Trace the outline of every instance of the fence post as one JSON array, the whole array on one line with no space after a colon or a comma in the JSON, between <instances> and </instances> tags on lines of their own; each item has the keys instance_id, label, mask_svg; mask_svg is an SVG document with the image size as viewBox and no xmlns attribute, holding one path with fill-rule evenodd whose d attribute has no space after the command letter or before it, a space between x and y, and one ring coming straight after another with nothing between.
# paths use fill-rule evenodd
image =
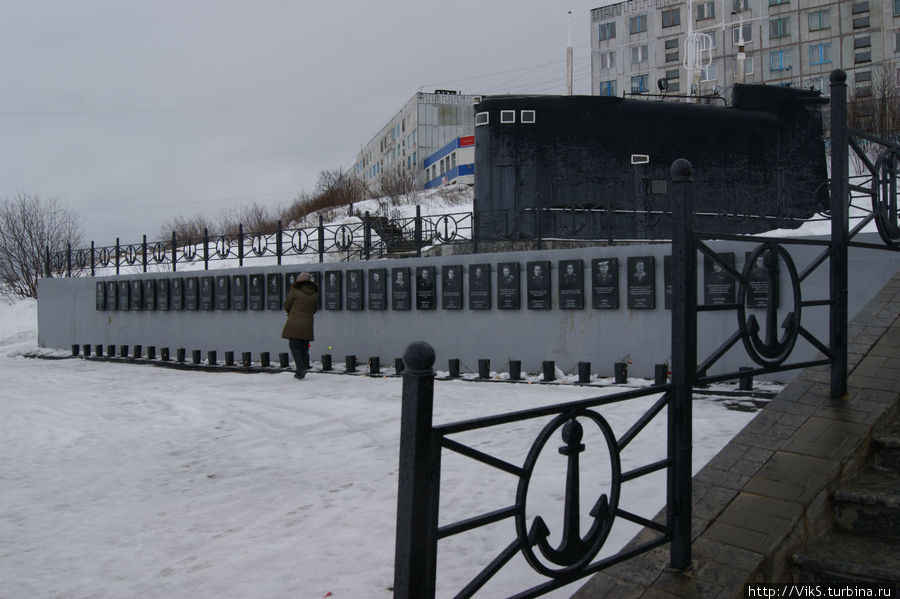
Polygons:
<instances>
[{"instance_id":1,"label":"fence post","mask_svg":"<svg viewBox=\"0 0 900 599\"><path fill-rule=\"evenodd\" d=\"M44 271L45 278L51 278L50 254L49 245L45 247Z\"/></svg>"},{"instance_id":2,"label":"fence post","mask_svg":"<svg viewBox=\"0 0 900 599\"><path fill-rule=\"evenodd\" d=\"M534 223L535 230L536 250L543 250L542 229L542 208L538 208L533 211L535 220Z\"/></svg>"},{"instance_id":3,"label":"fence post","mask_svg":"<svg viewBox=\"0 0 900 599\"><path fill-rule=\"evenodd\" d=\"M364 256L365 260L369 260L371 251L371 229L370 214L368 210L364 214Z\"/></svg>"},{"instance_id":4,"label":"fence post","mask_svg":"<svg viewBox=\"0 0 900 599\"><path fill-rule=\"evenodd\" d=\"M176 232L173 230L172 235L171 243L172 251L171 249L172 257L172 271L175 272L177 271L177 245Z\"/></svg>"},{"instance_id":5,"label":"fence post","mask_svg":"<svg viewBox=\"0 0 900 599\"><path fill-rule=\"evenodd\" d=\"M324 245L325 241L324 220L322 215L319 216L318 235L318 245L319 263L323 263L324 259Z\"/></svg>"},{"instance_id":6,"label":"fence post","mask_svg":"<svg viewBox=\"0 0 900 599\"><path fill-rule=\"evenodd\" d=\"M693 209L690 185L693 181L691 162L679 158L670 166L673 185L672 203L673 223L672 258L672 298L671 331L672 379L674 387L674 401L668 409L668 453L673 465L668 471L667 520L672 532L670 563L673 568L685 570L691 564L691 452L692 386L696 377L696 311L697 297L696 249L692 226Z\"/></svg>"},{"instance_id":7,"label":"fence post","mask_svg":"<svg viewBox=\"0 0 900 599\"><path fill-rule=\"evenodd\" d=\"M71 278L71 243L67 242L66 252L67 270L66 276Z\"/></svg>"},{"instance_id":8,"label":"fence post","mask_svg":"<svg viewBox=\"0 0 900 599\"><path fill-rule=\"evenodd\" d=\"M479 240L478 221L477 212L475 206L477 206L477 198L473 202L473 210L471 214L471 228L472 226L471 236L473 243L473 253L478 254L479 252Z\"/></svg>"},{"instance_id":9,"label":"fence post","mask_svg":"<svg viewBox=\"0 0 900 599\"><path fill-rule=\"evenodd\" d=\"M143 235L142 252L142 260L143 272L146 273L148 264L147 245L147 238L146 234Z\"/></svg>"},{"instance_id":10,"label":"fence post","mask_svg":"<svg viewBox=\"0 0 900 599\"><path fill-rule=\"evenodd\" d=\"M94 277L95 275L95 243L92 239L91 244L90 256L91 268L91 276Z\"/></svg>"},{"instance_id":11,"label":"fence post","mask_svg":"<svg viewBox=\"0 0 900 599\"><path fill-rule=\"evenodd\" d=\"M243 227L242 223L239 223L238 240L238 249L239 267L243 267L244 249L244 238Z\"/></svg>"},{"instance_id":12,"label":"fence post","mask_svg":"<svg viewBox=\"0 0 900 599\"><path fill-rule=\"evenodd\" d=\"M115 267L116 265L116 275L120 275L120 238L117 237L116 240Z\"/></svg>"},{"instance_id":13,"label":"fence post","mask_svg":"<svg viewBox=\"0 0 900 599\"><path fill-rule=\"evenodd\" d=\"M277 266L282 264L282 221L280 218L277 222L276 242L276 246Z\"/></svg>"},{"instance_id":14,"label":"fence post","mask_svg":"<svg viewBox=\"0 0 900 599\"><path fill-rule=\"evenodd\" d=\"M209 271L209 241L208 228L205 227L203 232L204 252L204 270Z\"/></svg>"},{"instance_id":15,"label":"fence post","mask_svg":"<svg viewBox=\"0 0 900 599\"><path fill-rule=\"evenodd\" d=\"M422 242L422 228L421 209L419 205L416 205L415 228L415 238L416 256L421 258Z\"/></svg>"},{"instance_id":16,"label":"fence post","mask_svg":"<svg viewBox=\"0 0 900 599\"><path fill-rule=\"evenodd\" d=\"M440 444L432 430L434 375L432 368L435 358L434 348L424 342L414 342L407 347L404 357L400 450L398 481L398 502L395 551L394 597L398 599L429 599L435 596L437 539L437 524L440 478Z\"/></svg>"},{"instance_id":17,"label":"fence post","mask_svg":"<svg viewBox=\"0 0 900 599\"><path fill-rule=\"evenodd\" d=\"M849 195L849 159L847 121L847 98L846 73L838 68L830 74L831 146L831 221L830 292L832 303L830 309L830 348L833 353L831 368L831 398L836 399L845 396L847 392L847 351L848 335L847 331L848 261L849 224L847 199Z\"/></svg>"}]
</instances>

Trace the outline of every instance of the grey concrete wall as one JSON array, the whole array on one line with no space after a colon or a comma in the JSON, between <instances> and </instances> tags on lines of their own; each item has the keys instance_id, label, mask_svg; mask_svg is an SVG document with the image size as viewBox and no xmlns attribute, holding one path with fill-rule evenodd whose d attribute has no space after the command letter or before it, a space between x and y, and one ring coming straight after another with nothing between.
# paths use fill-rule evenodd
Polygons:
<instances>
[{"instance_id":1,"label":"grey concrete wall","mask_svg":"<svg viewBox=\"0 0 900 599\"><path fill-rule=\"evenodd\" d=\"M670 244L649 244L386 260L319 265L260 266L211 271L207 274L313 271L405 267L424 265L464 265L463 281L467 281L469 264L490 263L492 267L492 310L486 311L469 310L467 296L464 310L394 311L318 311L315 322L316 338L310 351L313 359L330 352L337 363L350 353L362 360L379 355L383 364L391 364L412 340L426 340L436 348L438 369L447 369L447 359L460 358L464 370L476 370L478 358L489 358L493 370L506 370L508 359L520 359L524 370L538 372L542 360L555 360L564 371L574 371L579 361L591 361L593 372L611 376L614 362L631 355L630 374L651 378L654 364L670 359L670 311L664 309L663 256L670 253ZM282 311L111 312L95 310L95 278L42 279L39 289L38 315L39 343L42 347L70 348L72 344L155 345L191 349L244 352L270 351L274 359L278 352L287 351L287 342L279 337L285 316ZM850 255L850 316L854 315L899 268L900 264L895 253L854 248ZM628 256L655 256L656 310L627 310L625 264ZM590 259L606 257L619 257L620 296L618 310L591 310ZM583 258L585 266L585 310L558 309L558 260ZM525 262L551 260L553 309L544 311L525 309ZM698 320L700 360L711 353L738 328L736 311L700 313ZM496 263L518 261L522 268L522 310L496 310ZM803 282L803 299L826 299L829 274L826 263ZM803 325L827 343L827 307L805 308ZM751 363L739 342L710 373L729 372ZM721 242L710 244L717 252L735 252L738 269L756 244ZM818 246L791 246L800 271L823 250ZM780 323L791 301L787 273L782 267L780 285L782 292ZM122 276L118 279L195 276L206 273L193 271ZM817 352L801 337L791 361L811 358ZM702 265L698 277L698 292L702 303ZM791 375L777 375L783 381Z\"/></svg>"}]
</instances>

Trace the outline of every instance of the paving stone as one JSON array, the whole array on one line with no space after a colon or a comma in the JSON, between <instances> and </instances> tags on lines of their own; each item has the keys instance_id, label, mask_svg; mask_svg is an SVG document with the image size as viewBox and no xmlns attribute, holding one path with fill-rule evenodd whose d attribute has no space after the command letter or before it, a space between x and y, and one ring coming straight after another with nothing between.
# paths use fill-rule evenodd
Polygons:
<instances>
[{"instance_id":1,"label":"paving stone","mask_svg":"<svg viewBox=\"0 0 900 599\"><path fill-rule=\"evenodd\" d=\"M636 599L642 596L645 590L644 586L631 583L601 572L590 578L587 583L572 595L572 599Z\"/></svg>"},{"instance_id":2,"label":"paving stone","mask_svg":"<svg viewBox=\"0 0 900 599\"><path fill-rule=\"evenodd\" d=\"M651 588L685 599L705 599L709 597L714 596L721 591L724 585L714 583L710 581L699 579L689 574L678 572L668 571L662 573Z\"/></svg>"},{"instance_id":3,"label":"paving stone","mask_svg":"<svg viewBox=\"0 0 900 599\"><path fill-rule=\"evenodd\" d=\"M782 446L785 451L812 456L833 459L842 459L861 444L868 433L868 427L854 423L818 417L811 417L797 432L795 436Z\"/></svg>"},{"instance_id":4,"label":"paving stone","mask_svg":"<svg viewBox=\"0 0 900 599\"><path fill-rule=\"evenodd\" d=\"M754 572L759 569L764 557L761 554L716 541L705 535L694 543L693 550L698 558L710 559L729 564L743 571Z\"/></svg>"}]
</instances>

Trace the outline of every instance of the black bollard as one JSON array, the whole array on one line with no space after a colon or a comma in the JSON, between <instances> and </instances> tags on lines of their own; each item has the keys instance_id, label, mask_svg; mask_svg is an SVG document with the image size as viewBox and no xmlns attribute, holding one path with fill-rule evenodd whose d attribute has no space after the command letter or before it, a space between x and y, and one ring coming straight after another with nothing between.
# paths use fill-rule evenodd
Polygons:
<instances>
[{"instance_id":1,"label":"black bollard","mask_svg":"<svg viewBox=\"0 0 900 599\"><path fill-rule=\"evenodd\" d=\"M521 380L521 360L509 360L509 368L510 380L516 381Z\"/></svg>"},{"instance_id":2,"label":"black bollard","mask_svg":"<svg viewBox=\"0 0 900 599\"><path fill-rule=\"evenodd\" d=\"M137 360L142 358L143 348L141 344L135 344L133 347L133 358Z\"/></svg>"},{"instance_id":3,"label":"black bollard","mask_svg":"<svg viewBox=\"0 0 900 599\"><path fill-rule=\"evenodd\" d=\"M668 366L665 364L656 364L654 368L654 385L662 385L667 383L668 379Z\"/></svg>"},{"instance_id":4,"label":"black bollard","mask_svg":"<svg viewBox=\"0 0 900 599\"><path fill-rule=\"evenodd\" d=\"M368 365L369 369L369 375L380 375L380 356L369 357Z\"/></svg>"},{"instance_id":5,"label":"black bollard","mask_svg":"<svg viewBox=\"0 0 900 599\"><path fill-rule=\"evenodd\" d=\"M98 358L103 356L103 345L98 343L95 347L95 354Z\"/></svg>"},{"instance_id":6,"label":"black bollard","mask_svg":"<svg viewBox=\"0 0 900 599\"><path fill-rule=\"evenodd\" d=\"M126 345L121 345L120 348L120 354L119 354L121 358L127 358L128 356L128 346Z\"/></svg>"},{"instance_id":7,"label":"black bollard","mask_svg":"<svg viewBox=\"0 0 900 599\"><path fill-rule=\"evenodd\" d=\"M200 364L202 360L202 351L198 349L194 349L196 350L192 350L192 363L196 365Z\"/></svg>"},{"instance_id":8,"label":"black bollard","mask_svg":"<svg viewBox=\"0 0 900 599\"><path fill-rule=\"evenodd\" d=\"M242 352L241 365L246 368L250 367L252 363L251 352Z\"/></svg>"},{"instance_id":9,"label":"black bollard","mask_svg":"<svg viewBox=\"0 0 900 599\"><path fill-rule=\"evenodd\" d=\"M322 371L331 371L333 367L332 364L332 358L331 354L323 354L321 359L322 363Z\"/></svg>"},{"instance_id":10,"label":"black bollard","mask_svg":"<svg viewBox=\"0 0 900 599\"><path fill-rule=\"evenodd\" d=\"M345 372L350 373L356 372L356 355L346 355L345 358Z\"/></svg>"},{"instance_id":11,"label":"black bollard","mask_svg":"<svg viewBox=\"0 0 900 599\"><path fill-rule=\"evenodd\" d=\"M147 359L150 360L155 360L156 358L156 346L147 346Z\"/></svg>"},{"instance_id":12,"label":"black bollard","mask_svg":"<svg viewBox=\"0 0 900 599\"><path fill-rule=\"evenodd\" d=\"M261 367L266 368L270 366L270 352L260 352L260 363Z\"/></svg>"},{"instance_id":13,"label":"black bollard","mask_svg":"<svg viewBox=\"0 0 900 599\"><path fill-rule=\"evenodd\" d=\"M614 379L616 384L626 384L628 376L627 372L628 366L626 362L616 362L614 365L614 371L615 375Z\"/></svg>"},{"instance_id":14,"label":"black bollard","mask_svg":"<svg viewBox=\"0 0 900 599\"><path fill-rule=\"evenodd\" d=\"M591 370L591 362L578 362L578 382L584 384L590 382Z\"/></svg>"},{"instance_id":15,"label":"black bollard","mask_svg":"<svg viewBox=\"0 0 900 599\"><path fill-rule=\"evenodd\" d=\"M185 348L181 347L180 347L176 349L176 361L180 363L184 363L186 360L186 352Z\"/></svg>"},{"instance_id":16,"label":"black bollard","mask_svg":"<svg viewBox=\"0 0 900 599\"><path fill-rule=\"evenodd\" d=\"M116 357L116 346L113 344L108 344L106 349L106 353L107 357L112 358Z\"/></svg>"},{"instance_id":17,"label":"black bollard","mask_svg":"<svg viewBox=\"0 0 900 599\"><path fill-rule=\"evenodd\" d=\"M739 389L743 391L751 391L753 388L753 377L752 373L753 369L752 367L740 367L738 372L742 373L739 380Z\"/></svg>"},{"instance_id":18,"label":"black bollard","mask_svg":"<svg viewBox=\"0 0 900 599\"><path fill-rule=\"evenodd\" d=\"M490 378L490 359L478 359L478 378L485 379Z\"/></svg>"},{"instance_id":19,"label":"black bollard","mask_svg":"<svg viewBox=\"0 0 900 599\"><path fill-rule=\"evenodd\" d=\"M449 359L448 368L449 366L449 378L458 378L460 375L460 360L455 358L453 359Z\"/></svg>"},{"instance_id":20,"label":"black bollard","mask_svg":"<svg viewBox=\"0 0 900 599\"><path fill-rule=\"evenodd\" d=\"M395 374L401 374L404 370L404 363L403 358L395 358L394 363Z\"/></svg>"},{"instance_id":21,"label":"black bollard","mask_svg":"<svg viewBox=\"0 0 900 599\"><path fill-rule=\"evenodd\" d=\"M217 350L208 350L207 355L207 363L212 366L217 365Z\"/></svg>"},{"instance_id":22,"label":"black bollard","mask_svg":"<svg viewBox=\"0 0 900 599\"><path fill-rule=\"evenodd\" d=\"M74 344L71 346L72 356L79 356L80 351L80 347L78 344Z\"/></svg>"},{"instance_id":23,"label":"black bollard","mask_svg":"<svg viewBox=\"0 0 900 599\"><path fill-rule=\"evenodd\" d=\"M234 366L234 352L232 351L226 351L224 355L225 366L232 367Z\"/></svg>"},{"instance_id":24,"label":"black bollard","mask_svg":"<svg viewBox=\"0 0 900 599\"><path fill-rule=\"evenodd\" d=\"M555 379L555 362L551 360L543 361L542 364L543 379L545 382L554 381Z\"/></svg>"},{"instance_id":25,"label":"black bollard","mask_svg":"<svg viewBox=\"0 0 900 599\"><path fill-rule=\"evenodd\" d=\"M166 361L166 362L170 360L170 352L168 347L161 347L160 350L160 360L162 361Z\"/></svg>"},{"instance_id":26,"label":"black bollard","mask_svg":"<svg viewBox=\"0 0 900 599\"><path fill-rule=\"evenodd\" d=\"M289 368L289 354L286 352L280 352L279 355L279 363L281 368Z\"/></svg>"},{"instance_id":27,"label":"black bollard","mask_svg":"<svg viewBox=\"0 0 900 599\"><path fill-rule=\"evenodd\" d=\"M91 356L91 352L92 346L89 344L84 344L83 347L83 353L85 357L89 357Z\"/></svg>"}]
</instances>

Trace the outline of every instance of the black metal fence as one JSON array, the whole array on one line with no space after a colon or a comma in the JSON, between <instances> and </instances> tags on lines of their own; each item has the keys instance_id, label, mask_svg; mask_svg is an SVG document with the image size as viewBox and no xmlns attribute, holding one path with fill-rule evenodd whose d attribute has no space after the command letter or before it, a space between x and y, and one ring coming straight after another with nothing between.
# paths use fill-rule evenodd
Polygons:
<instances>
[{"instance_id":1,"label":"black metal fence","mask_svg":"<svg viewBox=\"0 0 900 599\"><path fill-rule=\"evenodd\" d=\"M509 544L454 596L471 597L515 556L520 554L545 581L517 592L514 597L535 597L668 542L671 567L686 569L691 562L691 407L693 388L699 384L820 365L830 367L832 398L841 399L847 392L847 289L848 247L900 250L897 205L897 176L900 169L899 145L847 128L846 73L836 70L830 77L831 159L830 204L822 216L832 223L828 240L723 235L695 229L694 198L704 190L694 190L691 164L683 159L673 162L669 206L659 211L669 222L672 234L671 382L635 391L437 426L432 424L434 351L426 342L416 342L407 349L403 391L394 594L398 598L432 598L435 592L439 540L491 524L509 521ZM438 525L442 450L452 451L514 477L515 503L448 524ZM554 548L548 541L550 531L541 515L526 519L527 504L534 465L557 432L562 442L559 452L567 457L561 542ZM548 420L519 465L481 451L452 438L458 433L540 418ZM589 466L578 459L585 450L583 422L598 430L609 459L607 489L593 502L586 533L579 523L580 468ZM658 471L667 472L665 521L655 522L631 512L619 502L622 484ZM664 409L668 425L666 458L622 472L621 451ZM712 263L737 286L735 303L697 305L697 253ZM702 360L697 357L698 318L703 312L726 310L736 312L735 329L726 342ZM656 533L655 538L601 559L596 559L616 518L637 523ZM649 395L655 397L653 405L629 429L617 437L598 408ZM741 272L706 245L712 238L748 243L748 257ZM712 375L708 374L722 356L740 343L758 368ZM814 271L828 268L828 296L808 298L804 283ZM822 253L808 264L796 265L789 248L797 244L821 245ZM816 309L827 311L828 339L818 339L808 327L809 313ZM852 183L848 177L850 148L870 171L863 181ZM819 351L820 357L805 361L791 361L792 352L801 339ZM854 237L874 220L884 245L855 242ZM748 293L764 290L764 319L746 311ZM776 280L786 270L790 295L779 297ZM850 207L859 215L850 228ZM862 148L860 138L870 143Z\"/></svg>"}]
</instances>

